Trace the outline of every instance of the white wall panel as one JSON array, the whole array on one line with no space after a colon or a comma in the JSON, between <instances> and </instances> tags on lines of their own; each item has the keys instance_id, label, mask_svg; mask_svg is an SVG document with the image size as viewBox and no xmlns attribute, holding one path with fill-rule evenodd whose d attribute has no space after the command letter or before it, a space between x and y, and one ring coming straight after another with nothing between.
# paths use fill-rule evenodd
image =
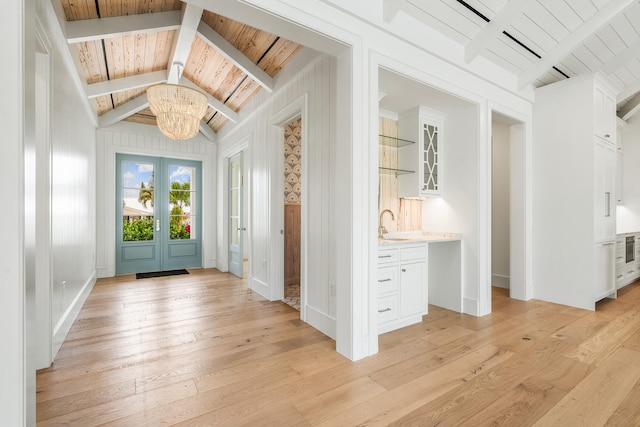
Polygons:
<instances>
[{"instance_id":1,"label":"white wall panel","mask_svg":"<svg viewBox=\"0 0 640 427\"><path fill-rule=\"evenodd\" d=\"M307 120L303 120L302 154L303 162L302 179L307 191L302 194L303 214L306 205L307 216L301 220L306 226L306 304L317 315L323 316L335 331L335 304L329 288L329 266L330 262L329 243L331 237L329 209L331 179L329 158L331 153L334 112L332 108L335 74L335 59L320 55L301 72L268 96L260 94L242 110L239 123L229 131L219 133L220 154L218 163L219 175L218 195L225 194L223 169L227 157L233 153L235 145L248 138L252 173L250 185L249 203L251 207L249 226L251 247L250 256L250 285L257 291L266 292L265 297L272 299L279 299L281 283L277 282L283 258L281 250L283 211L283 191L284 179L280 171L281 153L284 136L274 125L274 117L306 95L307 103ZM219 197L218 228L220 235L226 234L226 201ZM218 248L219 260L222 266L228 263L225 239L220 239ZM322 330L331 336L335 332Z\"/></svg>"}]
</instances>

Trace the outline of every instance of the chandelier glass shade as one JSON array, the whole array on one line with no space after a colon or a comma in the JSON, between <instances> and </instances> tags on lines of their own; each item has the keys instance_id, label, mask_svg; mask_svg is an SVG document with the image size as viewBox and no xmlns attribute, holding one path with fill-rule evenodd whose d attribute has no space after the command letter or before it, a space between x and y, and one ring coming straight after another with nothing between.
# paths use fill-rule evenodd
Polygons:
<instances>
[{"instance_id":1,"label":"chandelier glass shade","mask_svg":"<svg viewBox=\"0 0 640 427\"><path fill-rule=\"evenodd\" d=\"M205 95L198 91L181 85L169 84L159 84L147 88L147 95L151 111L156 117L158 126L162 133L170 138L183 140L191 138L198 133L200 122L207 110L207 99Z\"/></svg>"}]
</instances>

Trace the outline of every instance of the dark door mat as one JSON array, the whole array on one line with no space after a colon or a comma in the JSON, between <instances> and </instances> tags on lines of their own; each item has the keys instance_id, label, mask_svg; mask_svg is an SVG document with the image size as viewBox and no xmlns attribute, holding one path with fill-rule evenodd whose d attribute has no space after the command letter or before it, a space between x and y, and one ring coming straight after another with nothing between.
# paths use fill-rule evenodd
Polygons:
<instances>
[{"instance_id":1,"label":"dark door mat","mask_svg":"<svg viewBox=\"0 0 640 427\"><path fill-rule=\"evenodd\" d=\"M141 279L159 277L171 276L175 275L190 274L186 269L180 269L178 270L174 270L160 271L140 273L136 273L136 279Z\"/></svg>"}]
</instances>

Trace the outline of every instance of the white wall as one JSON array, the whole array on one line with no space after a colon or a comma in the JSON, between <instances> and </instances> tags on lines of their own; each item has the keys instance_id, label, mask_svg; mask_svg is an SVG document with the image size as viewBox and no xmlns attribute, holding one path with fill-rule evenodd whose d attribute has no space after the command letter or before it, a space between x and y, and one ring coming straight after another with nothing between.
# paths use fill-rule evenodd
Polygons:
<instances>
[{"instance_id":1,"label":"white wall","mask_svg":"<svg viewBox=\"0 0 640 427\"><path fill-rule=\"evenodd\" d=\"M0 412L3 424L17 426L35 423L35 388L33 359L29 359L27 330L30 315L25 308L28 302L24 274L25 243L24 238L25 204L24 193L24 169L25 125L33 123L33 114L24 111L34 107L34 101L27 96L29 78L34 79L34 70L28 67L28 57L36 55L34 49L26 42L32 39L35 21L29 19L29 10L33 11L33 2L20 0L6 4L0 17L0 36L3 40L2 53L5 58L11 58L0 69L0 76L6 84L3 93L3 100L0 104L0 116L4 141L0 165L0 177L5 186L4 194L8 203L6 208L0 210L0 220L3 225L3 244L0 250L0 278L2 282L0 289L0 338L5 350L0 353ZM33 289L29 293L33 299Z\"/></svg>"},{"instance_id":2,"label":"white wall","mask_svg":"<svg viewBox=\"0 0 640 427\"><path fill-rule=\"evenodd\" d=\"M202 161L202 245L203 267L208 268L216 267L216 246L217 232L215 224L216 201L215 197L216 183L216 145L200 134L189 140L183 141L176 141L164 136L156 126L145 125L126 122L121 122L113 126L97 130L97 155L96 168L98 177L96 185L96 194L100 195L97 201L97 267L98 277L110 277L115 275L115 193L116 153L124 153Z\"/></svg>"},{"instance_id":3,"label":"white wall","mask_svg":"<svg viewBox=\"0 0 640 427\"><path fill-rule=\"evenodd\" d=\"M623 163L623 205L617 205L617 233L630 233L640 231L640 135L640 129L633 129L625 132L622 136L624 156Z\"/></svg>"},{"instance_id":4,"label":"white wall","mask_svg":"<svg viewBox=\"0 0 640 427\"><path fill-rule=\"evenodd\" d=\"M330 159L333 141L332 137L334 122L333 96L336 64L332 57L320 56L312 59L301 72L285 81L269 96L260 96L243 109L240 123L228 131L219 133L218 229L221 236L226 233L225 167L226 159L235 152L234 147L248 140L249 145L251 177L249 199L250 206L248 230L250 235L250 287L269 299L282 299L283 236L279 233L283 228L283 216L282 129L277 126L277 116L294 104L306 105L306 117L303 113L303 199L303 242L302 253L308 261L303 271L303 303L307 321L330 336L335 336L335 296L330 294L329 284L330 256L329 245L330 187L332 177ZM218 249L222 266L227 264L226 239L220 239Z\"/></svg>"},{"instance_id":5,"label":"white wall","mask_svg":"<svg viewBox=\"0 0 640 427\"><path fill-rule=\"evenodd\" d=\"M96 136L94 122L95 118L88 109L86 97L79 92L73 66L69 61L67 47L60 44L50 16L45 16L42 20L47 39L53 40L50 53L51 87L49 144L50 154L50 189L49 200L38 200L38 209L50 205L51 213L50 257L51 275L50 291L51 325L53 331L52 356L57 353L80 309L95 282L96 220L95 186Z\"/></svg>"},{"instance_id":6,"label":"white wall","mask_svg":"<svg viewBox=\"0 0 640 427\"><path fill-rule=\"evenodd\" d=\"M492 125L492 233L492 245L492 285L505 288L509 288L510 268L510 131L509 126L493 120Z\"/></svg>"}]
</instances>

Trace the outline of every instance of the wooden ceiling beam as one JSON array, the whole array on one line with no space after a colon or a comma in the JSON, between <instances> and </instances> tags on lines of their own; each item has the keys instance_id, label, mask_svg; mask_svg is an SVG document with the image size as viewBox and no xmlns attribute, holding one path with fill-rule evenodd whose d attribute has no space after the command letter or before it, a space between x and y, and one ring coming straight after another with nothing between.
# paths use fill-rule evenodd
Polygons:
<instances>
[{"instance_id":1,"label":"wooden ceiling beam","mask_svg":"<svg viewBox=\"0 0 640 427\"><path fill-rule=\"evenodd\" d=\"M142 74L90 84L87 87L87 97L92 98L133 89L166 82L167 78L167 72L164 70Z\"/></svg>"},{"instance_id":2,"label":"wooden ceiling beam","mask_svg":"<svg viewBox=\"0 0 640 427\"><path fill-rule=\"evenodd\" d=\"M187 4L185 8L181 24L171 57L172 58L168 65L168 69L167 82L171 84L178 84L178 83L192 47L193 41L196 36L197 29L202 17L203 9L199 7ZM178 71L178 67L174 64L181 64L182 69Z\"/></svg>"},{"instance_id":3,"label":"wooden ceiling beam","mask_svg":"<svg viewBox=\"0 0 640 427\"><path fill-rule=\"evenodd\" d=\"M100 128L110 126L148 107L150 105L145 91L142 94L131 100L105 113L98 118L98 124Z\"/></svg>"},{"instance_id":4,"label":"wooden ceiling beam","mask_svg":"<svg viewBox=\"0 0 640 427\"><path fill-rule=\"evenodd\" d=\"M627 102L625 104L618 112L619 117L626 121L631 117L636 114L640 111L640 92Z\"/></svg>"},{"instance_id":5,"label":"wooden ceiling beam","mask_svg":"<svg viewBox=\"0 0 640 427\"><path fill-rule=\"evenodd\" d=\"M614 56L609 62L603 63L601 67L599 67L600 70L607 74L613 73L635 58L637 58L640 53L640 39Z\"/></svg>"},{"instance_id":6,"label":"wooden ceiling beam","mask_svg":"<svg viewBox=\"0 0 640 427\"><path fill-rule=\"evenodd\" d=\"M296 23L264 11L254 6L235 0L182 0L188 5L194 5L261 30L271 33L314 50L333 56L338 56L346 51L348 46L334 39L328 37L315 31L311 31Z\"/></svg>"},{"instance_id":7,"label":"wooden ceiling beam","mask_svg":"<svg viewBox=\"0 0 640 427\"><path fill-rule=\"evenodd\" d=\"M79 20L66 22L66 37L68 43L77 43L104 39L127 35L171 30L180 28L181 22L181 11L168 11L162 12L141 14L95 19Z\"/></svg>"},{"instance_id":8,"label":"wooden ceiling beam","mask_svg":"<svg viewBox=\"0 0 640 427\"><path fill-rule=\"evenodd\" d=\"M496 39L516 18L522 11L528 0L510 0L465 46L465 62L469 63L484 51L492 41Z\"/></svg>"},{"instance_id":9,"label":"wooden ceiling beam","mask_svg":"<svg viewBox=\"0 0 640 427\"><path fill-rule=\"evenodd\" d=\"M521 89L532 83L538 78L548 71L568 55L577 47L584 42L612 19L624 11L629 7L637 3L637 0L612 0L585 22L561 41L536 63L521 74L518 79L519 86Z\"/></svg>"},{"instance_id":10,"label":"wooden ceiling beam","mask_svg":"<svg viewBox=\"0 0 640 427\"><path fill-rule=\"evenodd\" d=\"M272 77L270 76L241 52L204 22L200 22L198 29L198 34L206 43L224 56L232 63L241 70L262 87L272 93L274 86L274 82Z\"/></svg>"},{"instance_id":11,"label":"wooden ceiling beam","mask_svg":"<svg viewBox=\"0 0 640 427\"><path fill-rule=\"evenodd\" d=\"M223 115L233 123L238 123L238 114L226 105L217 99L206 92L200 87L190 80L185 77L182 77L180 83L185 86L189 87L203 93L207 98L207 102L209 106Z\"/></svg>"}]
</instances>

